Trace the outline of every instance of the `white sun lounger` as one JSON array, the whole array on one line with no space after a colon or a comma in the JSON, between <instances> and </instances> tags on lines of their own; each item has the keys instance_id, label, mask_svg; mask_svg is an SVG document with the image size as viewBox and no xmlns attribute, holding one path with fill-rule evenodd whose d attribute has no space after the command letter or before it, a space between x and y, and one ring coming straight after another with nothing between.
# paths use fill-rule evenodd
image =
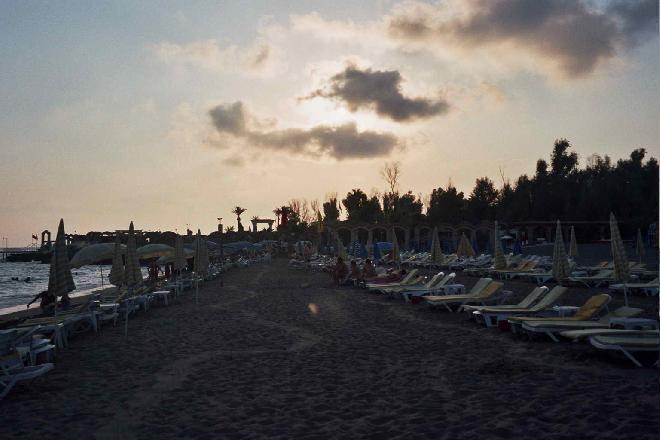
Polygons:
<instances>
[{"instance_id":1,"label":"white sun lounger","mask_svg":"<svg viewBox=\"0 0 660 440\"><path fill-rule=\"evenodd\" d=\"M592 336L588 339L592 345L599 349L620 351L638 367L643 366L633 354L635 352L660 352L660 332L656 332L655 335L604 335Z\"/></svg>"},{"instance_id":2,"label":"white sun lounger","mask_svg":"<svg viewBox=\"0 0 660 440\"><path fill-rule=\"evenodd\" d=\"M19 354L17 353L0 358L0 400L2 400L17 383L21 381L31 380L43 375L54 368L52 363L47 363L35 366L24 366Z\"/></svg>"}]
</instances>

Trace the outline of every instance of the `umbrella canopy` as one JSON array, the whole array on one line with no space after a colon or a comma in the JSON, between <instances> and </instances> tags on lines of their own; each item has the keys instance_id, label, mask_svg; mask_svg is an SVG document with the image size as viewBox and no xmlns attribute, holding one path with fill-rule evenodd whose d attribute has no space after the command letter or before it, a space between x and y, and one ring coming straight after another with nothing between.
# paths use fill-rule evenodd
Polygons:
<instances>
[{"instance_id":1,"label":"umbrella canopy","mask_svg":"<svg viewBox=\"0 0 660 440\"><path fill-rule=\"evenodd\" d=\"M645 251L644 244L642 236L641 229L638 228L637 234L636 245L636 254L640 263L642 262L643 258L645 255Z\"/></svg>"},{"instance_id":2,"label":"umbrella canopy","mask_svg":"<svg viewBox=\"0 0 660 440\"><path fill-rule=\"evenodd\" d=\"M174 253L174 248L170 246L163 244L148 244L136 249L137 254L140 260L155 258L158 258L162 256L167 255Z\"/></svg>"},{"instance_id":3,"label":"umbrella canopy","mask_svg":"<svg viewBox=\"0 0 660 440\"><path fill-rule=\"evenodd\" d=\"M63 296L74 290L75 286L72 275L69 261L67 253L63 219L61 219L58 228L54 249L52 255L49 275L48 290L54 297Z\"/></svg>"},{"instance_id":4,"label":"umbrella canopy","mask_svg":"<svg viewBox=\"0 0 660 440\"><path fill-rule=\"evenodd\" d=\"M499 222L495 221L494 232L494 269L499 270L506 269L507 265L506 259L503 252L501 241L499 235L499 230L498 223Z\"/></svg>"},{"instance_id":5,"label":"umbrella canopy","mask_svg":"<svg viewBox=\"0 0 660 440\"><path fill-rule=\"evenodd\" d=\"M194 268L195 273L201 275L205 275L208 273L209 261L208 250L205 239L201 235L199 228L195 240Z\"/></svg>"},{"instance_id":6,"label":"umbrella canopy","mask_svg":"<svg viewBox=\"0 0 660 440\"><path fill-rule=\"evenodd\" d=\"M570 267L565 249L562 231L560 221L557 221L556 233L553 251L552 270L553 278L560 284L562 279L564 279L570 276Z\"/></svg>"},{"instance_id":7,"label":"umbrella canopy","mask_svg":"<svg viewBox=\"0 0 660 440\"><path fill-rule=\"evenodd\" d=\"M432 261L436 264L444 264L445 258L441 246L437 227L434 227L433 232L431 248L431 257Z\"/></svg>"},{"instance_id":8,"label":"umbrella canopy","mask_svg":"<svg viewBox=\"0 0 660 440\"><path fill-rule=\"evenodd\" d=\"M612 212L610 216L611 249L614 266L614 276L615 280L621 283L624 283L628 281L630 276L629 267L625 247L621 238L616 219Z\"/></svg>"},{"instance_id":9,"label":"umbrella canopy","mask_svg":"<svg viewBox=\"0 0 660 440\"><path fill-rule=\"evenodd\" d=\"M86 265L98 264L103 261L112 259L114 256L116 244L114 243L99 243L86 246L80 249L73 257L70 262L71 267L76 268ZM125 252L126 246L120 244L120 249L123 254Z\"/></svg>"},{"instance_id":10,"label":"umbrella canopy","mask_svg":"<svg viewBox=\"0 0 660 440\"><path fill-rule=\"evenodd\" d=\"M462 257L474 257L475 253L469 241L464 232L460 239L459 245L457 251L457 256Z\"/></svg>"},{"instance_id":11,"label":"umbrella canopy","mask_svg":"<svg viewBox=\"0 0 660 440\"><path fill-rule=\"evenodd\" d=\"M127 286L132 287L141 284L143 280L138 257L133 222L131 222L129 228L127 241L126 258L124 281Z\"/></svg>"},{"instance_id":12,"label":"umbrella canopy","mask_svg":"<svg viewBox=\"0 0 660 440\"><path fill-rule=\"evenodd\" d=\"M575 259L578 255L577 240L576 242L575 230L573 226L571 226L570 233L569 255L571 257Z\"/></svg>"},{"instance_id":13,"label":"umbrella canopy","mask_svg":"<svg viewBox=\"0 0 660 440\"><path fill-rule=\"evenodd\" d=\"M114 253L112 261L112 266L110 272L108 276L110 283L118 287L122 285L124 281L124 267L122 255L125 251L126 246L121 244L119 235L117 233L116 240L114 247Z\"/></svg>"},{"instance_id":14,"label":"umbrella canopy","mask_svg":"<svg viewBox=\"0 0 660 440\"><path fill-rule=\"evenodd\" d=\"M155 261L160 265L170 263L175 263L175 270L176 268L176 257L174 253L166 255L159 258ZM186 261L194 257L195 253L194 249L187 248L183 248L183 262L182 269L186 268Z\"/></svg>"},{"instance_id":15,"label":"umbrella canopy","mask_svg":"<svg viewBox=\"0 0 660 440\"><path fill-rule=\"evenodd\" d=\"M391 253L392 261L396 263L396 264L400 264L401 260L400 255L400 251L398 243L398 241L395 230L392 227L392 249Z\"/></svg>"}]
</instances>

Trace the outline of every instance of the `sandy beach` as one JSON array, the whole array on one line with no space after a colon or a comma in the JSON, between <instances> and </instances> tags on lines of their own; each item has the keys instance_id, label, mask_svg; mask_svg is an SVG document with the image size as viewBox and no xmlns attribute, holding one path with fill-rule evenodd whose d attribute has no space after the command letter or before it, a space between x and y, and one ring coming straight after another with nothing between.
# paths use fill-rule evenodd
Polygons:
<instances>
[{"instance_id":1,"label":"sandy beach","mask_svg":"<svg viewBox=\"0 0 660 440\"><path fill-rule=\"evenodd\" d=\"M0 405L0 438L310 438L430 439L445 438L654 438L660 430L658 381L660 376L656 369L636 368L626 360L596 353L590 346L517 339L510 334L482 328L462 316L387 299L359 290L333 288L325 274L289 270L282 259L230 272L224 276L224 286L217 280L206 284L200 292L200 305L196 305L190 292L167 307L153 308L130 321L128 339L123 338L122 326L103 328L99 335L87 334L72 339L69 347L57 355L55 369L43 378L15 388ZM647 307L649 314L657 316L657 299L636 297L630 303ZM521 295L532 289L530 284L508 282L506 286ZM574 288L576 304L591 292ZM468 287L477 278L461 277Z\"/></svg>"}]
</instances>

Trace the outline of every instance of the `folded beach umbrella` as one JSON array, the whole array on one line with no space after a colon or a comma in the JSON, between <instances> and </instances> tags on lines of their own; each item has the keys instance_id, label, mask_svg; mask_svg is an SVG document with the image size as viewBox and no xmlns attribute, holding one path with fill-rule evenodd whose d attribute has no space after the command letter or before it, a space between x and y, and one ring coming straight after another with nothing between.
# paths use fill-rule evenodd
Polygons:
<instances>
[{"instance_id":1,"label":"folded beach umbrella","mask_svg":"<svg viewBox=\"0 0 660 440\"><path fill-rule=\"evenodd\" d=\"M186 266L186 257L184 249L183 237L181 235L177 234L175 241L174 253L173 257L174 269L180 273ZM195 253L190 253L193 255Z\"/></svg>"},{"instance_id":2,"label":"folded beach umbrella","mask_svg":"<svg viewBox=\"0 0 660 440\"><path fill-rule=\"evenodd\" d=\"M336 239L337 243L337 256L342 258L344 261L348 261L348 257L346 249L343 243L338 235Z\"/></svg>"},{"instance_id":3,"label":"folded beach umbrella","mask_svg":"<svg viewBox=\"0 0 660 440\"><path fill-rule=\"evenodd\" d=\"M59 296L63 296L74 290L75 286L72 275L69 261L67 253L63 219L61 219L59 225L54 247L52 254L50 267L48 287L48 291L57 298Z\"/></svg>"},{"instance_id":4,"label":"folded beach umbrella","mask_svg":"<svg viewBox=\"0 0 660 440\"><path fill-rule=\"evenodd\" d=\"M562 280L570 276L570 267L566 253L560 221L558 219L557 224L553 253L552 276L560 285Z\"/></svg>"},{"instance_id":5,"label":"folded beach umbrella","mask_svg":"<svg viewBox=\"0 0 660 440\"><path fill-rule=\"evenodd\" d=\"M136 249L137 254L139 259L143 260L148 259L157 258L171 254L175 251L173 247L163 244L147 244Z\"/></svg>"},{"instance_id":6,"label":"folded beach umbrella","mask_svg":"<svg viewBox=\"0 0 660 440\"><path fill-rule=\"evenodd\" d=\"M130 289L139 285L143 282L142 274L139 263L139 259L138 257L133 222L131 222L129 228L127 241L124 282Z\"/></svg>"},{"instance_id":7,"label":"folded beach umbrella","mask_svg":"<svg viewBox=\"0 0 660 440\"><path fill-rule=\"evenodd\" d=\"M506 269L507 265L506 259L503 251L501 241L499 235L499 230L498 223L499 222L495 221L494 234L494 256L493 254L494 262L494 270L501 270Z\"/></svg>"},{"instance_id":8,"label":"folded beach umbrella","mask_svg":"<svg viewBox=\"0 0 660 440\"><path fill-rule=\"evenodd\" d=\"M626 285L625 283L629 280L630 274L630 270L624 245L620 235L616 219L613 213L610 213L610 220L611 249L614 266L614 277L616 281L623 284L624 288L624 293L625 305L628 306L628 301Z\"/></svg>"},{"instance_id":9,"label":"folded beach umbrella","mask_svg":"<svg viewBox=\"0 0 660 440\"><path fill-rule=\"evenodd\" d=\"M111 284L119 287L123 284L124 280L124 268L123 259L122 255L126 252L125 251L126 246L122 245L120 241L120 237L118 233L116 236L116 240L114 244L114 252L112 262L112 266L108 278Z\"/></svg>"},{"instance_id":10,"label":"folded beach umbrella","mask_svg":"<svg viewBox=\"0 0 660 440\"><path fill-rule=\"evenodd\" d=\"M475 253L469 241L464 232L460 238L459 245L457 251L457 256L462 257L474 257Z\"/></svg>"},{"instance_id":11,"label":"folded beach umbrella","mask_svg":"<svg viewBox=\"0 0 660 440\"><path fill-rule=\"evenodd\" d=\"M368 238L366 245L366 250L367 256L368 258L372 258L374 255L374 248L373 241L371 235Z\"/></svg>"},{"instance_id":12,"label":"folded beach umbrella","mask_svg":"<svg viewBox=\"0 0 660 440\"><path fill-rule=\"evenodd\" d=\"M129 228L128 236L127 238L126 257L124 269L124 284L128 287L131 294L132 295L134 288L140 285L143 281L137 253L137 249L133 222L131 222ZM125 327L124 331L126 337L128 332L128 322L130 302L125 302Z\"/></svg>"},{"instance_id":13,"label":"folded beach umbrella","mask_svg":"<svg viewBox=\"0 0 660 440\"><path fill-rule=\"evenodd\" d=\"M569 255L571 257L574 259L578 256L578 252L577 243L576 239L574 226L571 226L570 233Z\"/></svg>"},{"instance_id":14,"label":"folded beach umbrella","mask_svg":"<svg viewBox=\"0 0 660 440\"><path fill-rule=\"evenodd\" d=\"M398 239L394 228L392 228L392 247L391 254L392 260L395 264L400 265L401 262L400 251L398 243Z\"/></svg>"},{"instance_id":15,"label":"folded beach umbrella","mask_svg":"<svg viewBox=\"0 0 660 440\"><path fill-rule=\"evenodd\" d=\"M636 254L638 258L638 261L641 263L645 254L644 242L642 236L641 231L642 230L638 228L637 234L636 245Z\"/></svg>"},{"instance_id":16,"label":"folded beach umbrella","mask_svg":"<svg viewBox=\"0 0 660 440\"><path fill-rule=\"evenodd\" d=\"M100 243L88 245L82 248L74 255L70 262L71 268L76 268L88 265L98 264L102 261L112 259L115 251L115 243ZM125 252L126 246L121 245L121 252Z\"/></svg>"},{"instance_id":17,"label":"folded beach umbrella","mask_svg":"<svg viewBox=\"0 0 660 440\"><path fill-rule=\"evenodd\" d=\"M437 227L434 227L433 231L431 249L431 259L434 263L439 265L444 264L445 258L441 246Z\"/></svg>"},{"instance_id":18,"label":"folded beach umbrella","mask_svg":"<svg viewBox=\"0 0 660 440\"><path fill-rule=\"evenodd\" d=\"M196 290L196 298L195 296L196 303L198 303L199 281L200 277L204 277L208 273L208 269L209 261L208 252L205 241L201 234L200 230L198 229L195 240L194 270L195 274Z\"/></svg>"}]
</instances>

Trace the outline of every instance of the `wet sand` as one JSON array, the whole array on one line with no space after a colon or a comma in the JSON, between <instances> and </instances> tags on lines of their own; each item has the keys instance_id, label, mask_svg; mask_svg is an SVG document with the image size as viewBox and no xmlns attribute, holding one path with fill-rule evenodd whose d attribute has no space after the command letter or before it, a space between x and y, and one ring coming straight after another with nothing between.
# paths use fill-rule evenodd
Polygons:
<instances>
[{"instance_id":1,"label":"wet sand","mask_svg":"<svg viewBox=\"0 0 660 440\"><path fill-rule=\"evenodd\" d=\"M55 369L44 378L14 389L0 404L0 438L310 438L430 439L447 438L655 438L660 429L659 371L635 368L626 360L597 353L587 345L559 344L546 341L531 342L467 322L464 316L383 298L360 290L333 288L324 274L287 270L285 261L277 260L271 264L235 270L225 275L223 288L218 281L207 283L200 292L200 306L195 306L192 292L169 307L155 307L129 321L129 337L124 339L121 325L104 327L98 335L83 335L71 340L70 347L57 356ZM532 284L506 282L519 296L532 289ZM591 292L575 288L575 302ZM635 298L653 308L653 298ZM477 278L462 278L468 286Z\"/></svg>"}]
</instances>

